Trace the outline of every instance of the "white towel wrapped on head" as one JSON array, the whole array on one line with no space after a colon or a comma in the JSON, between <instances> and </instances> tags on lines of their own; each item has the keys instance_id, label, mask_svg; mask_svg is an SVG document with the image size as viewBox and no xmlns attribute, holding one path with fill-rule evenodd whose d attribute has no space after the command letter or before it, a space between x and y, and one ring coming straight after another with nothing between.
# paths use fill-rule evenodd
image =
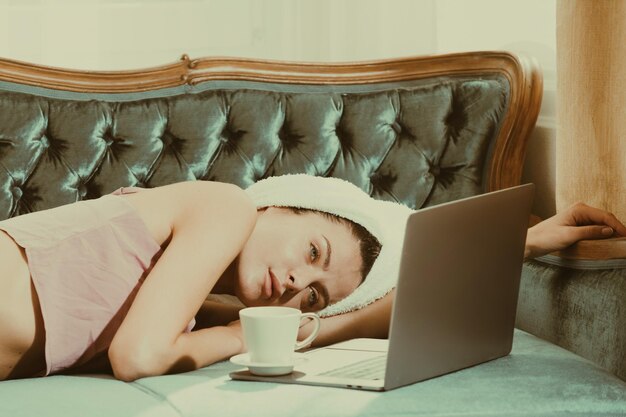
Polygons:
<instances>
[{"instance_id":1,"label":"white towel wrapped on head","mask_svg":"<svg viewBox=\"0 0 626 417\"><path fill-rule=\"evenodd\" d=\"M245 190L259 209L272 206L301 208L326 212L352 221L364 227L379 240L382 246L381 250L370 271L363 282L352 294L320 311L318 315L325 317L352 311L362 308L387 294L396 285L407 218L414 210L398 203L376 200L350 182L338 178L328 177L319 177L303 174L295 174L267 178L254 183Z\"/></svg>"}]
</instances>

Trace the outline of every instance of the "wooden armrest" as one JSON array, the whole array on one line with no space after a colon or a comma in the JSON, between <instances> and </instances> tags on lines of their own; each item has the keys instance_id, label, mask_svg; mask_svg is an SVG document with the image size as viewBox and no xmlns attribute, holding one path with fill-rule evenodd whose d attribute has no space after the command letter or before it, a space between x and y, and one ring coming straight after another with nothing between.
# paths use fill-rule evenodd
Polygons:
<instances>
[{"instance_id":1,"label":"wooden armrest","mask_svg":"<svg viewBox=\"0 0 626 417\"><path fill-rule=\"evenodd\" d=\"M581 241L565 249L553 253L553 255L566 259L581 259L596 260L619 259L626 259L626 237L620 238L613 238L602 240L589 240Z\"/></svg>"}]
</instances>

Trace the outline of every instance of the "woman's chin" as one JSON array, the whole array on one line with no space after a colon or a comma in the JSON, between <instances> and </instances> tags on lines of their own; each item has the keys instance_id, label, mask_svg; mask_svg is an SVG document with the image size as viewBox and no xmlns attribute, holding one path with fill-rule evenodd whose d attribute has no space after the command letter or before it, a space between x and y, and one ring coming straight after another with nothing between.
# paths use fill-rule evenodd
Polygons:
<instances>
[{"instance_id":1,"label":"woman's chin","mask_svg":"<svg viewBox=\"0 0 626 417\"><path fill-rule=\"evenodd\" d=\"M253 281L242 281L235 287L234 291L235 295L245 306L250 307L263 306L267 305L269 301L265 299L264 290L263 286Z\"/></svg>"},{"instance_id":2,"label":"woman's chin","mask_svg":"<svg viewBox=\"0 0 626 417\"><path fill-rule=\"evenodd\" d=\"M264 306L268 304L267 301L259 297L255 297L245 294L241 293L243 294L237 294L237 297L240 301L243 304L247 307L255 307Z\"/></svg>"}]
</instances>

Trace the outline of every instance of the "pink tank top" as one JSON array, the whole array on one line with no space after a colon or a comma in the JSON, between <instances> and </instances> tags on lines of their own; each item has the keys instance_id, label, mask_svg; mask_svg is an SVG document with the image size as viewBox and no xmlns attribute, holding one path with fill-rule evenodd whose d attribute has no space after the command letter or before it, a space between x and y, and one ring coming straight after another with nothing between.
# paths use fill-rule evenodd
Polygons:
<instances>
[{"instance_id":1,"label":"pink tank top","mask_svg":"<svg viewBox=\"0 0 626 417\"><path fill-rule=\"evenodd\" d=\"M60 372L66 369L84 364L96 356L107 351L112 339L127 313L143 281L161 254L161 249L134 208L118 195L140 191L139 187L120 188L111 194L92 200L87 200L0 221L0 228L6 232L25 250L33 283L39 299L45 330L45 340L46 375ZM185 331L190 331L196 323L192 319Z\"/></svg>"}]
</instances>

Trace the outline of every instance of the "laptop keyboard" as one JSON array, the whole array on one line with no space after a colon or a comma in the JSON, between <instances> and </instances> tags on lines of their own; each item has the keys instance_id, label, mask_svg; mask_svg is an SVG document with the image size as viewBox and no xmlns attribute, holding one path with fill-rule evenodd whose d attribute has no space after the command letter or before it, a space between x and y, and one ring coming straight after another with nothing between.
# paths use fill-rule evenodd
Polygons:
<instances>
[{"instance_id":1,"label":"laptop keyboard","mask_svg":"<svg viewBox=\"0 0 626 417\"><path fill-rule=\"evenodd\" d=\"M319 374L323 376L328 376L344 378L364 379L375 380L382 380L384 377L386 365L386 355L382 355L364 360Z\"/></svg>"}]
</instances>

